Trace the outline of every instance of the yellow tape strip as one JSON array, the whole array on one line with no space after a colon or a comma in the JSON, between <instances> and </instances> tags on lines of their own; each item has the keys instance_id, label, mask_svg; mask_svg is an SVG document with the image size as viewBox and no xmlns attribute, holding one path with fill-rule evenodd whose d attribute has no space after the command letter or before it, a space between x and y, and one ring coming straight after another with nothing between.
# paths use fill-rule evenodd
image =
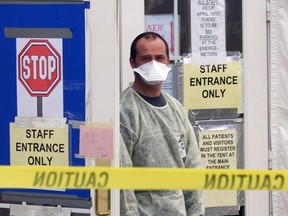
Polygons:
<instances>
[{"instance_id":1,"label":"yellow tape strip","mask_svg":"<svg viewBox=\"0 0 288 216\"><path fill-rule=\"evenodd\" d=\"M193 190L197 189L210 190L288 190L288 171L270 170L218 170L196 169L181 169L159 168L132 168L82 167L48 167L0 166L0 188L69 188L88 189L92 188L105 189L148 189L152 190L165 189L184 189Z\"/></svg>"}]
</instances>

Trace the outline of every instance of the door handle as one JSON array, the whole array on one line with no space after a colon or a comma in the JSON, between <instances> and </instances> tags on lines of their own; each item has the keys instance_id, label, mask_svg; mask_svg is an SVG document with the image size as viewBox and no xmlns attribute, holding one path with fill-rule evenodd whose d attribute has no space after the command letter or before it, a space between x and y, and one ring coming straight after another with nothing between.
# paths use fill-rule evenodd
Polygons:
<instances>
[{"instance_id":1,"label":"door handle","mask_svg":"<svg viewBox=\"0 0 288 216\"><path fill-rule=\"evenodd\" d=\"M110 207L111 200L111 196L110 189L96 189L95 192L95 214L98 216L110 216L111 212L111 205ZM111 167L111 161L109 160L101 159L97 159L96 161L96 165L98 166L107 167Z\"/></svg>"},{"instance_id":2,"label":"door handle","mask_svg":"<svg viewBox=\"0 0 288 216\"><path fill-rule=\"evenodd\" d=\"M99 216L109 216L111 212L110 203L110 190L97 190L95 191L96 211L96 215Z\"/></svg>"}]
</instances>

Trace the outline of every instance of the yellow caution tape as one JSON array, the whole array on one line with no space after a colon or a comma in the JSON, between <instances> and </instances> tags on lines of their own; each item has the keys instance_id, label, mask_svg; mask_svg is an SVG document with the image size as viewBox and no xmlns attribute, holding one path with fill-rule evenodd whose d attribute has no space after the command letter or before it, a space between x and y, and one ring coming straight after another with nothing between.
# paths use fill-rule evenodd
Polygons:
<instances>
[{"instance_id":1,"label":"yellow caution tape","mask_svg":"<svg viewBox=\"0 0 288 216\"><path fill-rule=\"evenodd\" d=\"M147 190L178 189L196 190L194 189L207 190L288 190L288 171L282 170L230 170L184 169L162 168L122 168L92 167L43 167L39 166L35 167L13 166L0 166L0 188L47 188L54 189L67 188L89 189L93 188L104 189L143 189Z\"/></svg>"}]
</instances>

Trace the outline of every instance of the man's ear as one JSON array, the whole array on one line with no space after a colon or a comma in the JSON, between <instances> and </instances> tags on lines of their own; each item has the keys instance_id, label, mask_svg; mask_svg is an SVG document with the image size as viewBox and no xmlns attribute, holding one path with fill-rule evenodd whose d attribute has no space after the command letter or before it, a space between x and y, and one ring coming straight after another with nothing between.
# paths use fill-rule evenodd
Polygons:
<instances>
[{"instance_id":1,"label":"man's ear","mask_svg":"<svg viewBox=\"0 0 288 216\"><path fill-rule=\"evenodd\" d=\"M168 57L167 64L168 66L170 63L170 59Z\"/></svg>"},{"instance_id":2,"label":"man's ear","mask_svg":"<svg viewBox=\"0 0 288 216\"><path fill-rule=\"evenodd\" d=\"M130 65L133 69L134 68L136 67L135 58L134 60L131 56L129 59Z\"/></svg>"}]
</instances>

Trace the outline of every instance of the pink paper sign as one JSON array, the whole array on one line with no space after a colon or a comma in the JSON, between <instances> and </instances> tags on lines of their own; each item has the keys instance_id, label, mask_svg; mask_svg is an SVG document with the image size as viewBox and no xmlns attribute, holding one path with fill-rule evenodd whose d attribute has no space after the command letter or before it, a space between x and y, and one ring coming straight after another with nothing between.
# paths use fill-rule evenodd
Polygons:
<instances>
[{"instance_id":1,"label":"pink paper sign","mask_svg":"<svg viewBox=\"0 0 288 216\"><path fill-rule=\"evenodd\" d=\"M85 156L96 158L102 158L113 159L113 129L111 128L101 128L93 126L84 125L80 125L80 150L79 154Z\"/></svg>"}]
</instances>

